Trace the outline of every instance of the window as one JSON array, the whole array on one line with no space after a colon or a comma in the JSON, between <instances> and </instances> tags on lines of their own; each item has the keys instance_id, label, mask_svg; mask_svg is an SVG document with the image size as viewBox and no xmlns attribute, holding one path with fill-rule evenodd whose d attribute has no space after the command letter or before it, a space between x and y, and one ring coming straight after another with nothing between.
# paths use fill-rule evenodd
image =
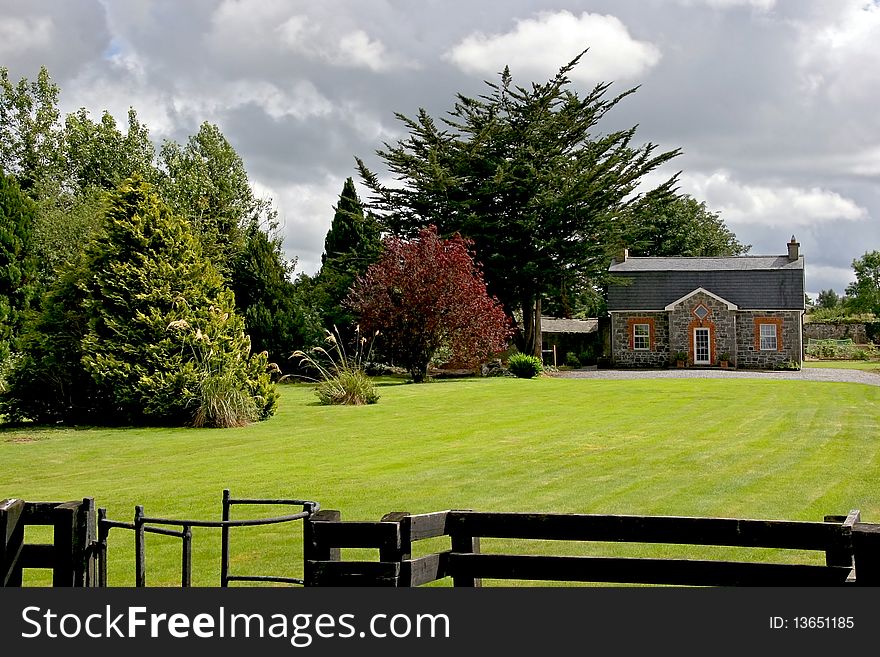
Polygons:
<instances>
[{"instance_id":1,"label":"window","mask_svg":"<svg viewBox=\"0 0 880 657\"><path fill-rule=\"evenodd\" d=\"M650 324L633 324L633 346L634 350L650 350Z\"/></svg>"},{"instance_id":2,"label":"window","mask_svg":"<svg viewBox=\"0 0 880 657\"><path fill-rule=\"evenodd\" d=\"M760 329L760 350L765 351L776 351L778 346L777 339L777 324L763 323L759 325Z\"/></svg>"}]
</instances>

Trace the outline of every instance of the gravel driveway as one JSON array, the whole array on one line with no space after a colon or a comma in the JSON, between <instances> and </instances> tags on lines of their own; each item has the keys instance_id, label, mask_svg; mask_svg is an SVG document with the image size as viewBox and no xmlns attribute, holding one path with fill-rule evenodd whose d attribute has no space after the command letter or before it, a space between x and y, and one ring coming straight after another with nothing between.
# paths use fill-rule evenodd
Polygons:
<instances>
[{"instance_id":1,"label":"gravel driveway","mask_svg":"<svg viewBox=\"0 0 880 657\"><path fill-rule=\"evenodd\" d=\"M880 375L870 372L848 369L818 368L805 368L799 371L777 371L769 372L738 370L700 370L675 368L667 370L591 370L583 369L560 372L554 375L563 378L593 379L602 380L660 379L700 378L705 379L757 379L857 383L876 386L880 386Z\"/></svg>"}]
</instances>

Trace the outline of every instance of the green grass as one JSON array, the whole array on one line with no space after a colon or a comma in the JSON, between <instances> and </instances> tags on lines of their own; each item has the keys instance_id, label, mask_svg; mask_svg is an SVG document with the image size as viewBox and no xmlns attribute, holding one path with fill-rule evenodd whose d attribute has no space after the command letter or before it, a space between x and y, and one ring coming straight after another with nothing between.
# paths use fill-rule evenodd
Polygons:
<instances>
[{"instance_id":1,"label":"green grass","mask_svg":"<svg viewBox=\"0 0 880 657\"><path fill-rule=\"evenodd\" d=\"M296 497L319 500L323 508L341 509L344 519L376 520L389 511L425 512L453 508L488 510L727 516L814 520L860 507L864 521L880 522L880 387L851 384L754 380L587 381L546 378L527 380L501 378L448 381L422 385L381 385L379 404L357 407L317 405L312 386L282 386L279 413L271 420L239 429L7 429L0 432L0 497L60 501L92 496L117 520L131 520L135 504L144 504L147 515L193 518L220 518L220 491L227 486L235 497ZM301 572L300 528L284 526L232 530L233 572L294 575ZM150 536L147 543L148 584L169 586L179 581L179 540ZM220 538L216 530L194 531L195 584L217 585ZM112 530L110 576L113 586L133 583L132 534L125 529ZM662 548L636 548L654 555L668 553Z\"/></svg>"},{"instance_id":2,"label":"green grass","mask_svg":"<svg viewBox=\"0 0 880 657\"><path fill-rule=\"evenodd\" d=\"M871 371L880 373L880 362L876 361L865 361L859 360L855 361L837 360L822 360L818 361L803 361L803 367L808 368L825 368L848 369L853 369L867 371Z\"/></svg>"}]
</instances>

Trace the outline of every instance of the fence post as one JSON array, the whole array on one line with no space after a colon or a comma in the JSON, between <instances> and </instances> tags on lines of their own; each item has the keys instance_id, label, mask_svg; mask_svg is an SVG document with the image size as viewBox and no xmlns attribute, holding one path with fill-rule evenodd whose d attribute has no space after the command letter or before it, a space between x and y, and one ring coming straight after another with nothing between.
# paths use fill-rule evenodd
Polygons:
<instances>
[{"instance_id":1,"label":"fence post","mask_svg":"<svg viewBox=\"0 0 880 657\"><path fill-rule=\"evenodd\" d=\"M221 587L228 587L229 553L229 526L223 525L221 529ZM222 521L227 522L230 518L230 493L229 489L224 489L222 496Z\"/></svg>"},{"instance_id":2,"label":"fence post","mask_svg":"<svg viewBox=\"0 0 880 657\"><path fill-rule=\"evenodd\" d=\"M78 517L81 503L64 503L55 506L51 513L53 520L54 533L53 558L53 587L68 587L77 586L78 560L77 558L80 554L79 544L77 533Z\"/></svg>"},{"instance_id":3,"label":"fence post","mask_svg":"<svg viewBox=\"0 0 880 657\"><path fill-rule=\"evenodd\" d=\"M842 524L843 531L841 545L826 550L826 566L852 567L853 563L852 546L852 526L860 521L860 512L857 510L851 510L847 516L831 515L824 516L824 522Z\"/></svg>"},{"instance_id":4,"label":"fence post","mask_svg":"<svg viewBox=\"0 0 880 657\"><path fill-rule=\"evenodd\" d=\"M192 533L190 525L184 525L182 532L182 575L181 586L185 588L191 586L192 542Z\"/></svg>"},{"instance_id":5,"label":"fence post","mask_svg":"<svg viewBox=\"0 0 880 657\"><path fill-rule=\"evenodd\" d=\"M880 525L874 524L860 524L853 526L853 554L856 574L855 583L860 586L880 586Z\"/></svg>"},{"instance_id":6,"label":"fence post","mask_svg":"<svg viewBox=\"0 0 880 657\"><path fill-rule=\"evenodd\" d=\"M380 547L379 554L380 561L385 562L395 562L401 564L400 576L397 583L399 587L411 587L411 576L403 571L402 564L403 561L411 559L411 538L410 525L405 519L411 514L408 512L392 512L384 515L381 519L381 522L395 522L399 525L400 545L387 545Z\"/></svg>"},{"instance_id":7,"label":"fence post","mask_svg":"<svg viewBox=\"0 0 880 657\"><path fill-rule=\"evenodd\" d=\"M77 509L75 521L74 542L74 575L75 579L74 586L81 587L90 587L95 585L96 567L96 560L95 556L96 548L96 514L94 498L83 498L81 505Z\"/></svg>"},{"instance_id":8,"label":"fence post","mask_svg":"<svg viewBox=\"0 0 880 657\"><path fill-rule=\"evenodd\" d=\"M17 565L24 543L24 523L20 521L24 506L24 501L17 499L0 500L0 586L21 586L22 581L22 569Z\"/></svg>"},{"instance_id":9,"label":"fence post","mask_svg":"<svg viewBox=\"0 0 880 657\"><path fill-rule=\"evenodd\" d=\"M145 536L143 519L144 515L144 507L139 505L135 507L134 525L135 543L135 560L136 576L135 587L146 587L145 574Z\"/></svg>"},{"instance_id":10,"label":"fence post","mask_svg":"<svg viewBox=\"0 0 880 657\"><path fill-rule=\"evenodd\" d=\"M107 512L106 508L98 508L98 514L97 525L98 535L96 548L98 560L97 585L100 587L107 587L107 541L109 533L109 527L104 523L107 519Z\"/></svg>"},{"instance_id":11,"label":"fence post","mask_svg":"<svg viewBox=\"0 0 880 657\"><path fill-rule=\"evenodd\" d=\"M339 561L341 557L341 552L339 548L326 545L317 541L311 523L320 521L327 522L341 522L341 512L336 510L321 510L304 519L303 526L303 552L304 574L304 586L314 586L314 572L311 563L317 561Z\"/></svg>"},{"instance_id":12,"label":"fence post","mask_svg":"<svg viewBox=\"0 0 880 657\"><path fill-rule=\"evenodd\" d=\"M454 553L469 553L480 554L480 541L479 537L474 536L462 533L455 522L449 525L449 530L451 542L451 551ZM452 577L454 587L481 587L482 583L481 579L468 576L457 575L453 572Z\"/></svg>"}]
</instances>

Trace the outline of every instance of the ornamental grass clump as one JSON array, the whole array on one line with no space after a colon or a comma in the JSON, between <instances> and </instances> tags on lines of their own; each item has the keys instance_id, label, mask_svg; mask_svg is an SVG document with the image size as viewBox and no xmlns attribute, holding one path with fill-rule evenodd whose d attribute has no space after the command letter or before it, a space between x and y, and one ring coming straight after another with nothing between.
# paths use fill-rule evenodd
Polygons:
<instances>
[{"instance_id":1,"label":"ornamental grass clump","mask_svg":"<svg viewBox=\"0 0 880 657\"><path fill-rule=\"evenodd\" d=\"M316 393L321 405L363 405L377 403L379 396L374 384L365 372L364 365L368 361L372 348L372 341L368 347L366 337L362 336L358 325L355 332L356 347L352 355L347 354L338 330L334 326L334 333L328 332L325 340L331 348L315 347L308 352L296 351L290 356L300 358L300 365L318 371Z\"/></svg>"},{"instance_id":2,"label":"ornamental grass clump","mask_svg":"<svg viewBox=\"0 0 880 657\"><path fill-rule=\"evenodd\" d=\"M543 368L541 360L535 356L519 353L510 356L508 363L508 370L518 378L533 378L542 372Z\"/></svg>"}]
</instances>

